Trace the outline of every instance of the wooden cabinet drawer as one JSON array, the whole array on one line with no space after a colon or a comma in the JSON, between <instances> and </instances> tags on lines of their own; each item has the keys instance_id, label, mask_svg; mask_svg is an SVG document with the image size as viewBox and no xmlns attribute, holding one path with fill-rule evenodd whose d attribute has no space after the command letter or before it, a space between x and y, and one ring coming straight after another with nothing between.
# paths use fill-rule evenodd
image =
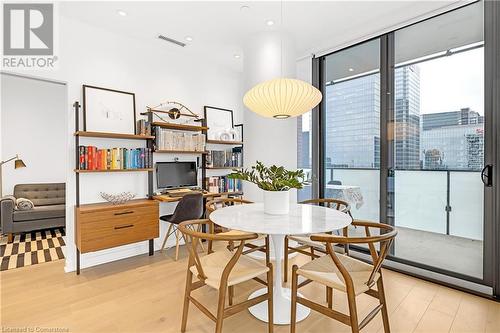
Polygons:
<instances>
[{"instance_id":1,"label":"wooden cabinet drawer","mask_svg":"<svg viewBox=\"0 0 500 333\"><path fill-rule=\"evenodd\" d=\"M135 202L128 204L117 206L104 206L93 210L76 208L76 240L79 250L83 253L95 251L122 245L142 241L159 237L159 215L158 204L150 201L144 201L142 205Z\"/></svg>"}]
</instances>

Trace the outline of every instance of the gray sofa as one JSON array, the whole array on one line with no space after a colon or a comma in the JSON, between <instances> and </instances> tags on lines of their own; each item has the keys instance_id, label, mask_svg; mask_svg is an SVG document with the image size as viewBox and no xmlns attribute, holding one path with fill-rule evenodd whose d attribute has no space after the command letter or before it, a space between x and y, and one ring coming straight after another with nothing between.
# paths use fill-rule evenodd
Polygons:
<instances>
[{"instance_id":1,"label":"gray sofa","mask_svg":"<svg viewBox=\"0 0 500 333\"><path fill-rule=\"evenodd\" d=\"M31 210L16 210L14 200L7 198L2 198L0 202L0 213L2 233L9 235L9 242L11 242L14 233L27 232L35 230L65 226L65 183L46 183L42 184L21 184L15 185L13 194L15 198L26 198L32 201L35 207Z\"/></svg>"}]
</instances>

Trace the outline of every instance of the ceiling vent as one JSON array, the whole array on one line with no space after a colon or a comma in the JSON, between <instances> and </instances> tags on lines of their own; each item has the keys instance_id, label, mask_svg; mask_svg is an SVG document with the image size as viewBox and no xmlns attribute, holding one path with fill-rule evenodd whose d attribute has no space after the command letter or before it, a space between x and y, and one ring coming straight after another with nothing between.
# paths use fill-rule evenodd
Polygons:
<instances>
[{"instance_id":1,"label":"ceiling vent","mask_svg":"<svg viewBox=\"0 0 500 333\"><path fill-rule=\"evenodd\" d=\"M158 38L167 42L169 42L182 47L185 47L186 45L185 43L178 41L174 39L172 39L163 35L159 35Z\"/></svg>"}]
</instances>

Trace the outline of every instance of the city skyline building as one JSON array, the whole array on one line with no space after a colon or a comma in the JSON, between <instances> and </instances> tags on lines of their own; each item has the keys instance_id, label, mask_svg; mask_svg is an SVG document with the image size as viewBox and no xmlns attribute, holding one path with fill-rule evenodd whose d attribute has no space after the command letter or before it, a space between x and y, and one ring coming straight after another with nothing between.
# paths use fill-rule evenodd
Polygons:
<instances>
[{"instance_id":1,"label":"city skyline building","mask_svg":"<svg viewBox=\"0 0 500 333\"><path fill-rule=\"evenodd\" d=\"M345 168L380 168L380 75L376 73L342 81L326 85L326 144L325 151L326 165L330 167Z\"/></svg>"},{"instance_id":2,"label":"city skyline building","mask_svg":"<svg viewBox=\"0 0 500 333\"><path fill-rule=\"evenodd\" d=\"M395 69L395 110L394 114L395 120L394 148L395 158L394 162L396 169L420 169L420 94L420 71L417 65L403 66Z\"/></svg>"},{"instance_id":3,"label":"city skyline building","mask_svg":"<svg viewBox=\"0 0 500 333\"><path fill-rule=\"evenodd\" d=\"M397 170L411 170L429 169L438 170L448 169L471 170L479 170L483 167L484 151L484 139L483 132L484 116L469 107L464 107L459 110L431 113L422 113L420 102L420 74L418 65L411 65L395 69L394 132L394 165ZM376 169L380 167L380 92L379 73L374 73L327 84L325 98L326 107L325 164L327 168L363 168ZM303 127L311 129L310 117L303 117L297 125L298 145L297 160L301 168L310 168L311 161L310 150L310 131L302 131L302 121L310 121Z\"/></svg>"},{"instance_id":4,"label":"city skyline building","mask_svg":"<svg viewBox=\"0 0 500 333\"><path fill-rule=\"evenodd\" d=\"M477 112L472 110L468 107L464 107L457 111L447 111L443 112L422 114L422 130L429 130L435 128L446 126L462 125L475 124L480 124L484 123L484 116L482 116Z\"/></svg>"},{"instance_id":5,"label":"city skyline building","mask_svg":"<svg viewBox=\"0 0 500 333\"><path fill-rule=\"evenodd\" d=\"M431 169L474 170L479 170L482 168L484 156L484 145L483 126L480 122L479 124L470 124L446 126L436 127L422 131L422 149L423 169ZM443 113L443 117L448 117L447 113Z\"/></svg>"}]
</instances>

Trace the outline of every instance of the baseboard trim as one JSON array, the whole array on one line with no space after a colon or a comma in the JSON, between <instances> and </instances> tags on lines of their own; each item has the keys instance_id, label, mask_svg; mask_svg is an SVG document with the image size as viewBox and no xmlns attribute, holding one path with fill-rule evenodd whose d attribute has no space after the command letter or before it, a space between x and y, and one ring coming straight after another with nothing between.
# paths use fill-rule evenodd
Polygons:
<instances>
[{"instance_id":1,"label":"baseboard trim","mask_svg":"<svg viewBox=\"0 0 500 333\"><path fill-rule=\"evenodd\" d=\"M146 254L149 252L149 248L148 241L144 241L136 243L129 244L104 250L82 254L80 258L80 269L88 268L103 264L136 256ZM68 273L76 271L76 248L74 244L71 246L67 245L63 251L66 260L64 269L66 273ZM154 251L160 250L165 235L161 235L164 236L154 239ZM175 246L175 236L171 236L167 242L167 247ZM180 239L180 245L184 244L183 238Z\"/></svg>"}]
</instances>

